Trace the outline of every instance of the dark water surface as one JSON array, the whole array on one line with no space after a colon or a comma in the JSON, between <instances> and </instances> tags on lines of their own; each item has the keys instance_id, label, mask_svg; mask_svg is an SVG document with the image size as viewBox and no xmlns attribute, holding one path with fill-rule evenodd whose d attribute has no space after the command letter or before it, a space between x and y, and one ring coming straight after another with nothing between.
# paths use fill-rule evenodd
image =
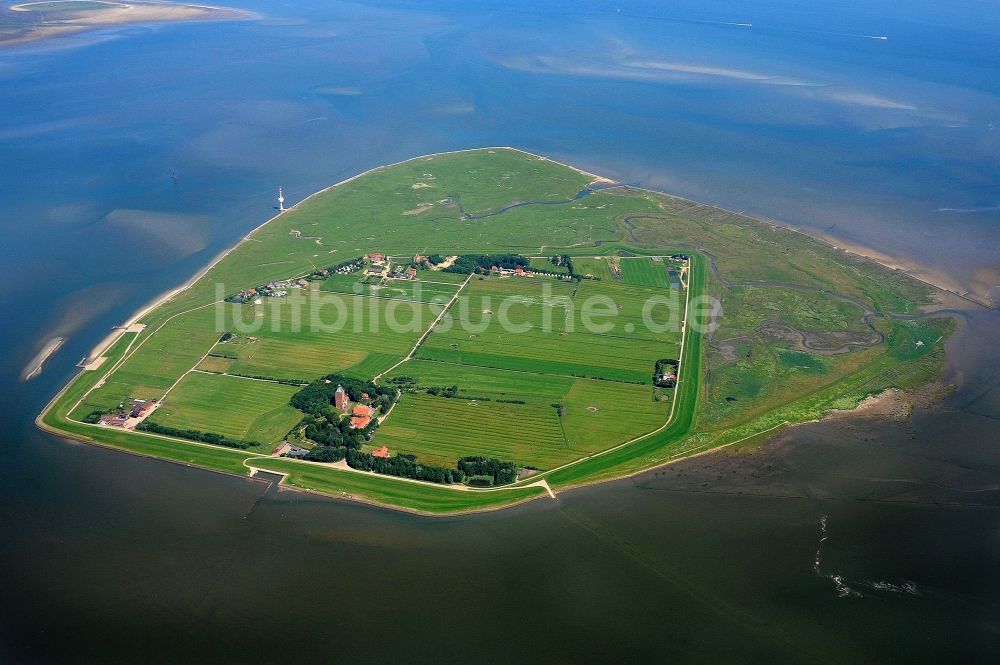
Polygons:
<instances>
[{"instance_id":1,"label":"dark water surface","mask_svg":"<svg viewBox=\"0 0 1000 665\"><path fill-rule=\"evenodd\" d=\"M984 295L1000 282L1000 142L997 138L1000 22L993 4L873 3L620 3L484 3L326 3L250 4L264 18L240 23L127 28L0 52L0 347L0 458L5 476L0 488L0 660L14 662L425 661L816 661L993 662L1000 647L1000 314L970 310L952 344L948 379L961 386L941 407L902 424L837 422L797 428L752 457L712 456L495 514L430 520L278 490L268 485L61 441L34 430L32 420L97 341L151 297L177 284L270 214L277 184L291 200L375 165L437 150L496 144L521 146L618 178L804 225L919 261ZM22 383L20 373L47 338L69 338L36 379Z\"/></svg>"}]
</instances>

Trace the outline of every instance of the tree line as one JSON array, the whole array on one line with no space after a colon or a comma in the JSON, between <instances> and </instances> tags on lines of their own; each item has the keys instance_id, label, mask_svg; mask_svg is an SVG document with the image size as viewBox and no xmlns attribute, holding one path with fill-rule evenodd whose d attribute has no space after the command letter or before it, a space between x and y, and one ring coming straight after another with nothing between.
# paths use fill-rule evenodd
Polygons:
<instances>
[{"instance_id":1,"label":"tree line","mask_svg":"<svg viewBox=\"0 0 1000 665\"><path fill-rule=\"evenodd\" d=\"M217 433L201 432L196 430L182 429L161 425L146 420L137 425L136 430L193 440L204 443L239 449L246 449L252 447L261 447L261 443L257 441L246 441L233 439Z\"/></svg>"},{"instance_id":2,"label":"tree line","mask_svg":"<svg viewBox=\"0 0 1000 665\"><path fill-rule=\"evenodd\" d=\"M493 265L504 269L529 268L529 261L525 257L517 254L472 254L459 256L452 265L442 270L446 272L468 274L489 270Z\"/></svg>"}]
</instances>

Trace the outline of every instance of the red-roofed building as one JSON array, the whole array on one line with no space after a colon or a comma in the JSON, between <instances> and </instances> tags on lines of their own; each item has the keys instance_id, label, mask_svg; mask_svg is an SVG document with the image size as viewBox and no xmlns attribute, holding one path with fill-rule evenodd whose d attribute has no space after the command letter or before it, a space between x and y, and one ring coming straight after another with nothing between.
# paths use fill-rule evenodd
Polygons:
<instances>
[{"instance_id":1,"label":"red-roofed building","mask_svg":"<svg viewBox=\"0 0 1000 665\"><path fill-rule=\"evenodd\" d=\"M376 450L372 451L371 455L374 457L388 459L390 455L387 447L383 445L383 446Z\"/></svg>"},{"instance_id":2,"label":"red-roofed building","mask_svg":"<svg viewBox=\"0 0 1000 665\"><path fill-rule=\"evenodd\" d=\"M351 420L349 427L352 429L363 429L368 426L371 421L371 417L367 416L353 416Z\"/></svg>"},{"instance_id":3,"label":"red-roofed building","mask_svg":"<svg viewBox=\"0 0 1000 665\"><path fill-rule=\"evenodd\" d=\"M515 276L520 276L524 275L524 271L522 267L517 267L514 271Z\"/></svg>"},{"instance_id":4,"label":"red-roofed building","mask_svg":"<svg viewBox=\"0 0 1000 665\"><path fill-rule=\"evenodd\" d=\"M406 273L410 278L416 277L417 273L417 269L411 266L412 267L407 268Z\"/></svg>"},{"instance_id":5,"label":"red-roofed building","mask_svg":"<svg viewBox=\"0 0 1000 665\"><path fill-rule=\"evenodd\" d=\"M353 416L370 417L374 412L373 408L369 406L362 404L358 404L353 407L352 413Z\"/></svg>"}]
</instances>

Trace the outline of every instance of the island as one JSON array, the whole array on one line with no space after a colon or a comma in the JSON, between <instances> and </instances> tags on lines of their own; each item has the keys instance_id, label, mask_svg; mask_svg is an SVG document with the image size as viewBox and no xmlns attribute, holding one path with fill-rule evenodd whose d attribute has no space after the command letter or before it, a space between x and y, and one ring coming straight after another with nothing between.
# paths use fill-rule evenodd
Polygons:
<instances>
[{"instance_id":1,"label":"island","mask_svg":"<svg viewBox=\"0 0 1000 665\"><path fill-rule=\"evenodd\" d=\"M285 487L431 515L498 509L725 448L752 448L788 427L852 408L887 391L913 391L938 379L953 320L933 313L944 295L928 283L795 230L666 194L621 184L520 149L495 147L429 155L379 167L322 190L271 218L181 287L124 324L92 354L36 420L41 428L63 437L239 476L276 473Z\"/></svg>"},{"instance_id":2,"label":"island","mask_svg":"<svg viewBox=\"0 0 1000 665\"><path fill-rule=\"evenodd\" d=\"M241 10L213 6L143 0L120 2L109 0L47 0L10 5L0 12L0 47L71 35L98 28L125 24L229 20L251 18L253 14Z\"/></svg>"}]
</instances>

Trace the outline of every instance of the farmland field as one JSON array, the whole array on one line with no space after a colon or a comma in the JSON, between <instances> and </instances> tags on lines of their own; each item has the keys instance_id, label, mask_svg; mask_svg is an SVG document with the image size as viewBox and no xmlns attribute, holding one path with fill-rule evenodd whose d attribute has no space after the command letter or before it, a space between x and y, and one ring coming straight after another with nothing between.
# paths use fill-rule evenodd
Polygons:
<instances>
[{"instance_id":1,"label":"farmland field","mask_svg":"<svg viewBox=\"0 0 1000 665\"><path fill-rule=\"evenodd\" d=\"M614 281L612 273L609 267L609 259L605 257L593 258L595 257L573 257L573 261L575 269L580 275L591 275L598 280L610 282Z\"/></svg>"},{"instance_id":2,"label":"farmland field","mask_svg":"<svg viewBox=\"0 0 1000 665\"><path fill-rule=\"evenodd\" d=\"M301 418L301 413L288 404L289 398L299 389L293 386L219 375L193 372L184 377L149 418L150 422L171 427L217 433L233 439L262 442L261 450L269 452Z\"/></svg>"},{"instance_id":3,"label":"farmland field","mask_svg":"<svg viewBox=\"0 0 1000 665\"><path fill-rule=\"evenodd\" d=\"M662 261L657 261L644 257L639 257L620 260L623 281L627 284L651 287L666 288L670 286L666 267Z\"/></svg>"},{"instance_id":4,"label":"farmland field","mask_svg":"<svg viewBox=\"0 0 1000 665\"><path fill-rule=\"evenodd\" d=\"M479 402L422 395L406 395L383 426L378 431L372 445L387 445L393 453L414 454L424 463L453 466L458 458L469 455L483 455L515 460L519 463L549 468L576 458L579 454L568 446L562 434L558 415L552 406L538 404L522 405Z\"/></svg>"},{"instance_id":5,"label":"farmland field","mask_svg":"<svg viewBox=\"0 0 1000 665\"><path fill-rule=\"evenodd\" d=\"M679 337L678 311L682 310L680 294L667 291L663 293L598 282L570 283L548 278L477 278L472 281L448 314L453 320L470 322L466 325L435 329L417 352L418 358L504 369L536 371L552 374L648 384L656 359L677 356ZM664 298L664 303L649 311L649 321L668 330L651 330L645 323L642 312L653 295Z\"/></svg>"},{"instance_id":6,"label":"farmland field","mask_svg":"<svg viewBox=\"0 0 1000 665\"><path fill-rule=\"evenodd\" d=\"M502 370L422 360L412 360L396 368L387 378L390 384L398 377L412 379L417 389L458 385L458 397L448 399L406 394L373 443L415 455L422 461L453 464L463 450L482 451L481 433L506 420L554 424L561 428L562 451L557 454L538 439L532 438L533 445L525 445L517 431L503 430L508 441L504 448L516 462L545 469L555 462L563 462L586 453L599 451L656 429L666 421L670 404L654 401L652 387L599 380L574 378L534 372ZM454 411L485 426L472 429L438 423L436 419Z\"/></svg>"},{"instance_id":7,"label":"farmland field","mask_svg":"<svg viewBox=\"0 0 1000 665\"><path fill-rule=\"evenodd\" d=\"M404 301L394 301L351 295L308 293L297 300L291 296L287 299L270 299L261 305L234 305L228 311L222 327L228 331L240 331L234 341L218 344L214 352L232 354L235 361L229 369L230 373L277 378L310 380L320 376L358 366L374 355L380 366L388 356L399 360L409 352L418 338L436 315L429 305Z\"/></svg>"},{"instance_id":8,"label":"farmland field","mask_svg":"<svg viewBox=\"0 0 1000 665\"><path fill-rule=\"evenodd\" d=\"M353 294L414 301L446 303L458 289L459 283L436 281L438 276L444 273L426 271L419 273L418 280L387 280L380 286L361 283L362 275L333 275L321 283L321 290L338 293Z\"/></svg>"}]
</instances>

